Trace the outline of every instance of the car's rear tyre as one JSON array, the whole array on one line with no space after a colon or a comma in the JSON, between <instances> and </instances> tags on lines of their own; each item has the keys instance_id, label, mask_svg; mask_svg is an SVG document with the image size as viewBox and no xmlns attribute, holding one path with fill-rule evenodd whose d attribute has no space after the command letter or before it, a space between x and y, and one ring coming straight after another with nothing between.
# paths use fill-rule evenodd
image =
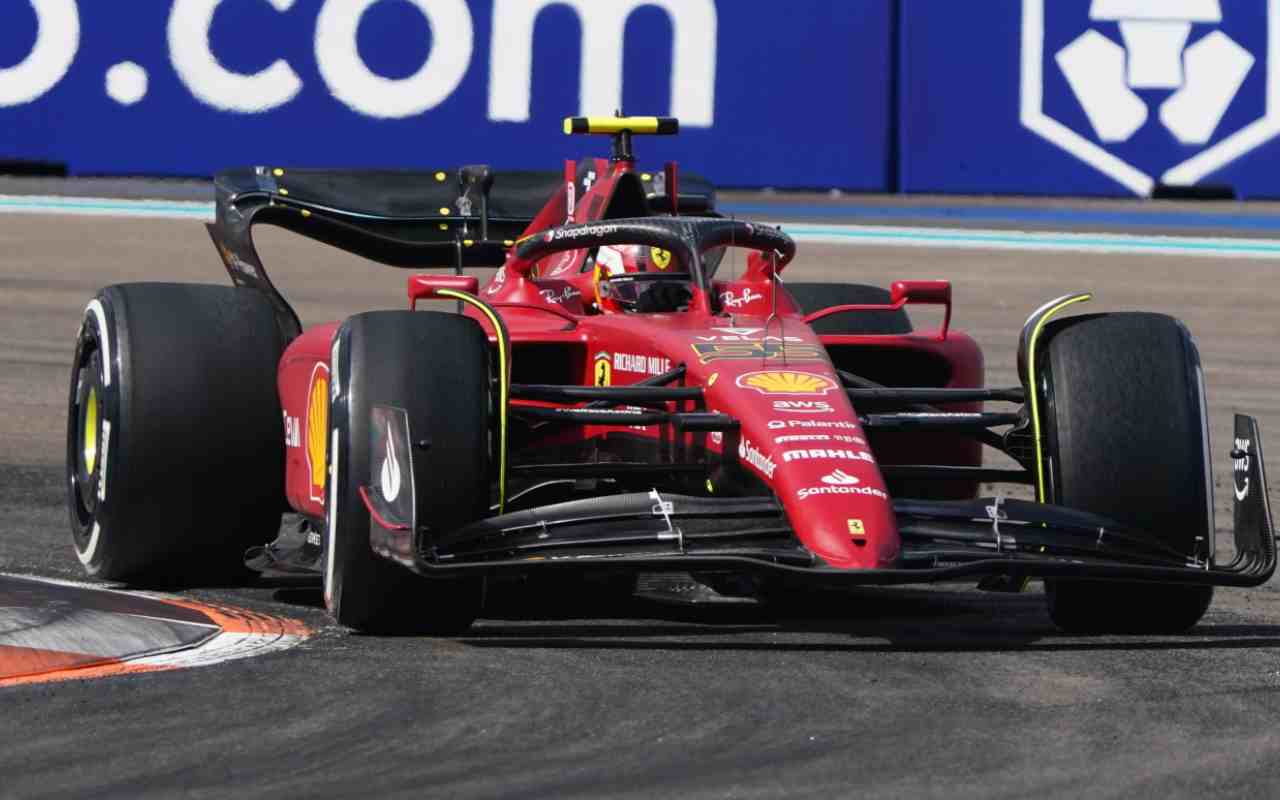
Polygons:
<instances>
[{"instance_id":1,"label":"car's rear tyre","mask_svg":"<svg viewBox=\"0 0 1280 800\"><path fill-rule=\"evenodd\" d=\"M246 546L274 537L285 504L283 482L285 456L281 408L276 388L276 367L284 345L270 301L258 291L220 286L185 284L124 284L105 288L88 304L79 333L70 384L66 463L68 507L75 551L88 574L98 578L148 584L174 584L245 577L242 557Z\"/></svg>"},{"instance_id":2,"label":"car's rear tyre","mask_svg":"<svg viewBox=\"0 0 1280 800\"><path fill-rule=\"evenodd\" d=\"M1160 538L1161 542L1192 559L1212 557L1212 520L1205 405L1198 352L1186 327L1169 316L1145 313L1118 313L1070 318L1049 324L1042 336L1041 367L1037 379L1044 404L1041 414L1048 451L1047 477L1051 502L1104 515ZM1059 579L1046 581L1047 606L1054 623L1069 633L1178 633L1197 624L1212 599L1212 587L1204 586Z\"/></svg>"},{"instance_id":3,"label":"car's rear tyre","mask_svg":"<svg viewBox=\"0 0 1280 800\"><path fill-rule=\"evenodd\" d=\"M331 399L325 588L326 607L339 623L362 632L386 634L416 633L446 635L464 632L481 612L484 594L483 579L424 579L373 551L370 538L370 514L359 494L360 485L371 483L371 416L374 406L394 406L407 412L414 453L414 487L419 521L443 532L457 528L488 513L490 488L490 372L488 339L476 322L460 315L429 312L383 311L358 314L345 322L336 336L331 366L333 394Z\"/></svg>"},{"instance_id":4,"label":"car's rear tyre","mask_svg":"<svg viewBox=\"0 0 1280 800\"><path fill-rule=\"evenodd\" d=\"M841 305L888 305L891 301L891 292L880 287L857 284L788 282L784 286L806 314ZM912 326L905 309L838 313L816 320L812 325L813 330L820 335L892 334L904 334L912 332Z\"/></svg>"}]
</instances>

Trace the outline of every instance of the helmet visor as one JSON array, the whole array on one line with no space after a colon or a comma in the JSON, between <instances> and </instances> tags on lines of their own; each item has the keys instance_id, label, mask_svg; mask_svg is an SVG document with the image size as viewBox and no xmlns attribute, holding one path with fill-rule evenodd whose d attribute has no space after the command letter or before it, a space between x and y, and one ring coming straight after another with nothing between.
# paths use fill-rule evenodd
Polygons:
<instances>
[{"instance_id":1,"label":"helmet visor","mask_svg":"<svg viewBox=\"0 0 1280 800\"><path fill-rule=\"evenodd\" d=\"M671 273L667 274L642 273L602 277L599 283L600 298L622 310L650 313L686 310L692 295L693 282L687 273Z\"/></svg>"}]
</instances>

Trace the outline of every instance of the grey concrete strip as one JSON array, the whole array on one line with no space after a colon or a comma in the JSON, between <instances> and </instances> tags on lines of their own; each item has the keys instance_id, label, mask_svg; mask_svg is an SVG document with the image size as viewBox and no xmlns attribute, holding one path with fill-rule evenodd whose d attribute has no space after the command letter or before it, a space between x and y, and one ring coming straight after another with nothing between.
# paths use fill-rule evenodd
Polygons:
<instances>
[{"instance_id":1,"label":"grey concrete strip","mask_svg":"<svg viewBox=\"0 0 1280 800\"><path fill-rule=\"evenodd\" d=\"M76 583L54 581L15 575L0 575L0 606L37 608L70 606L96 609L108 613L170 619L200 625L212 625L213 621L198 610L179 606L146 596Z\"/></svg>"},{"instance_id":2,"label":"grey concrete strip","mask_svg":"<svg viewBox=\"0 0 1280 800\"><path fill-rule=\"evenodd\" d=\"M115 592L0 575L0 646L83 654L99 658L128 659L194 646L218 633L219 627L199 612L159 601ZM5 666L0 662L0 674Z\"/></svg>"},{"instance_id":3,"label":"grey concrete strip","mask_svg":"<svg viewBox=\"0 0 1280 800\"><path fill-rule=\"evenodd\" d=\"M103 658L130 659L196 645L218 633L218 626L113 613L91 609L56 606L38 608L7 608L0 605L0 647L5 646L84 654Z\"/></svg>"}]
</instances>

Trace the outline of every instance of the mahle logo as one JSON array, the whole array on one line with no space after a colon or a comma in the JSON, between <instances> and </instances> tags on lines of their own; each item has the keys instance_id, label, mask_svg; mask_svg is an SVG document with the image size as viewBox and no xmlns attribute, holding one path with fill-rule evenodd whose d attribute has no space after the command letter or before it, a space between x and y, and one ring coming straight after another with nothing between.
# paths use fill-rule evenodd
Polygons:
<instances>
[{"instance_id":1,"label":"mahle logo","mask_svg":"<svg viewBox=\"0 0 1280 800\"><path fill-rule=\"evenodd\" d=\"M1023 0L1020 116L1025 127L1138 194L1150 195L1156 183L1192 185L1280 134L1280 59L1267 55L1280 47L1280 0L1088 0ZM1265 10L1265 31L1252 29L1247 23L1258 10Z\"/></svg>"}]
</instances>

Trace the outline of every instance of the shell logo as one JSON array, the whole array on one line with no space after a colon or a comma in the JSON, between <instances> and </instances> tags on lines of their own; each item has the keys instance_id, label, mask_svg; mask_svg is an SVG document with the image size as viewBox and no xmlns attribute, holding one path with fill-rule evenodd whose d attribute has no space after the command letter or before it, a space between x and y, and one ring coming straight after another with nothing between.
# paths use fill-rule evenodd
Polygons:
<instances>
[{"instance_id":1,"label":"shell logo","mask_svg":"<svg viewBox=\"0 0 1280 800\"><path fill-rule=\"evenodd\" d=\"M310 499L319 503L324 503L327 469L328 413L329 391L329 368L323 363L317 363L312 371L307 397L306 432L306 453L309 477Z\"/></svg>"},{"instance_id":2,"label":"shell logo","mask_svg":"<svg viewBox=\"0 0 1280 800\"><path fill-rule=\"evenodd\" d=\"M735 383L742 388L750 388L766 395L824 395L837 387L836 383L828 377L807 372L789 371L756 371L740 375Z\"/></svg>"}]
</instances>

